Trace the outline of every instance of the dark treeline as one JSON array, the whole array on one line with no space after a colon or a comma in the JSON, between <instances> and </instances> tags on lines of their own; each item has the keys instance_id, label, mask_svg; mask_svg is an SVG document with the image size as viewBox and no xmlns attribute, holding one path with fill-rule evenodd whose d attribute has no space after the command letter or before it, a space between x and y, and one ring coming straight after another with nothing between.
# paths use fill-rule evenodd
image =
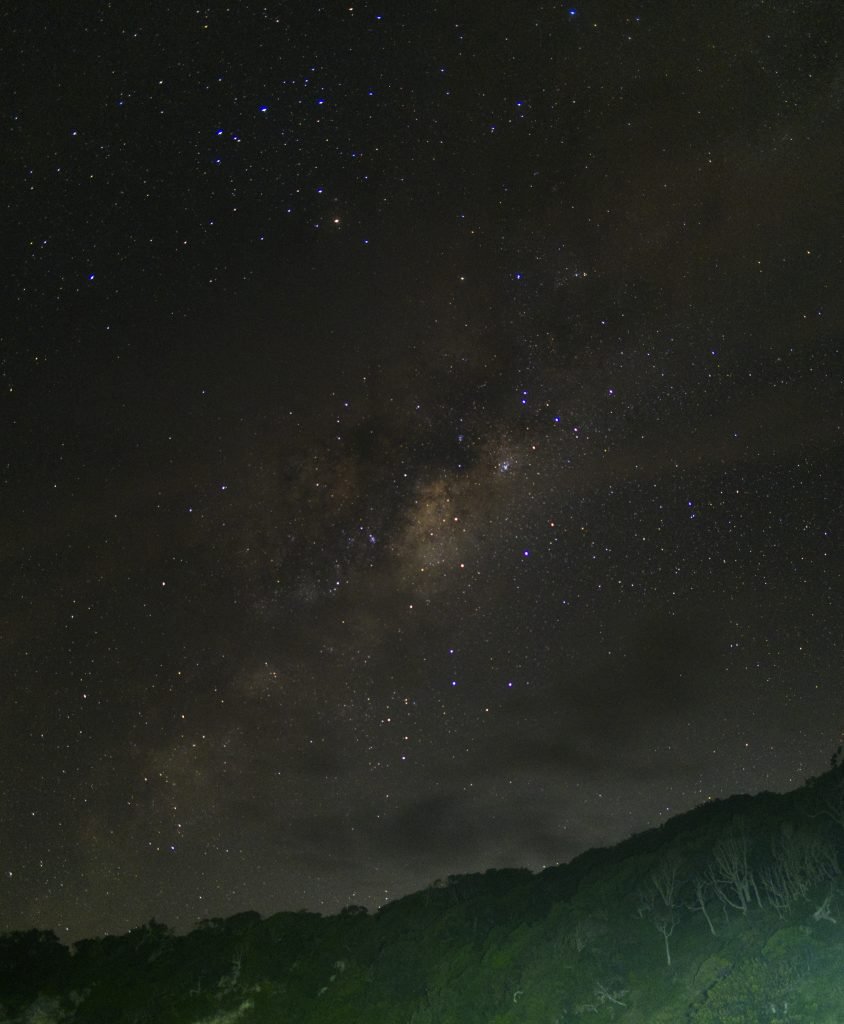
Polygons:
<instances>
[{"instance_id":1,"label":"dark treeline","mask_svg":"<svg viewBox=\"0 0 844 1024\"><path fill-rule=\"evenodd\" d=\"M254 1022L312 1024L555 1024L583 1019L667 1024L840 1023L844 1018L844 894L840 870L844 844L844 768L837 753L828 772L792 793L739 796L706 804L609 849L591 850L569 863L536 874L518 869L452 876L370 914L356 906L327 919L312 913L281 913L265 919L251 912L204 922L180 937L155 920L124 935L87 939L65 948L51 931L16 932L0 937L0 1023L54 1024L229 1024Z\"/></svg>"}]
</instances>

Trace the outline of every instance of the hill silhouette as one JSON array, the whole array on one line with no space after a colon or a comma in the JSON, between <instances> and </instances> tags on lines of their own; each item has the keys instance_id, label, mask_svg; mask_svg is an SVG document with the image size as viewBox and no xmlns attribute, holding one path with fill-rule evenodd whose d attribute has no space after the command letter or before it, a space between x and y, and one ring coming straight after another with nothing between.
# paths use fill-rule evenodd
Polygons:
<instances>
[{"instance_id":1,"label":"hill silhouette","mask_svg":"<svg viewBox=\"0 0 844 1024\"><path fill-rule=\"evenodd\" d=\"M790 793L741 796L707 803L610 848L594 850L537 874L518 868L450 876L374 912L353 905L334 916L283 912L264 919L254 912L200 922L188 935L176 935L155 920L126 934L81 940L68 949L49 931L16 932L0 937L0 1022L35 1024L279 1024L496 1024L619 1021L646 1024L752 1024L758 1022L844 1023L844 890L840 867L844 844L844 769L837 754L828 772Z\"/></svg>"}]
</instances>

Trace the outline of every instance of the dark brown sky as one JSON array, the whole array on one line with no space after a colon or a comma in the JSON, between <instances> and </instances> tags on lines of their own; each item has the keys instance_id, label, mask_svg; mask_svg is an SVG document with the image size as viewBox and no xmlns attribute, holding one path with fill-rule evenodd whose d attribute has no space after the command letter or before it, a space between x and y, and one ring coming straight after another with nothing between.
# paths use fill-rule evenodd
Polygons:
<instances>
[{"instance_id":1,"label":"dark brown sky","mask_svg":"<svg viewBox=\"0 0 844 1024\"><path fill-rule=\"evenodd\" d=\"M176 926L239 911L375 905L448 874L513 864L537 868L645 828L716 795L791 787L824 767L841 733L842 422L840 168L841 36L835 4L651 3L427 5L413 12L354 5L285 4L255 12L121 5L90 20L33 6L4 22L14 53L0 64L5 128L0 513L0 928L53 927L66 939L126 929L153 916Z\"/></svg>"}]
</instances>

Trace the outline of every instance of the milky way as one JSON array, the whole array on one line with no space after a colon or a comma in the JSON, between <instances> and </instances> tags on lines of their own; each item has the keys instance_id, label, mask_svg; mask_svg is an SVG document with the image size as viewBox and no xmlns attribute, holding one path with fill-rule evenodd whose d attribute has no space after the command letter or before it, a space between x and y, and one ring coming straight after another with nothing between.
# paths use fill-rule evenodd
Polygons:
<instances>
[{"instance_id":1,"label":"milky way","mask_svg":"<svg viewBox=\"0 0 844 1024\"><path fill-rule=\"evenodd\" d=\"M789 788L823 769L840 736L842 422L840 169L841 33L836 7L820 0L796 4L666 5L432 4L415 13L355 5L287 4L252 12L120 6L85 22L69 10L47 25L33 8L8 21L19 61L4 62L4 282L0 749L0 928L53 927L64 939L127 929L153 916L180 928L234 911L375 906L445 875L507 865L542 868L731 792Z\"/></svg>"}]
</instances>

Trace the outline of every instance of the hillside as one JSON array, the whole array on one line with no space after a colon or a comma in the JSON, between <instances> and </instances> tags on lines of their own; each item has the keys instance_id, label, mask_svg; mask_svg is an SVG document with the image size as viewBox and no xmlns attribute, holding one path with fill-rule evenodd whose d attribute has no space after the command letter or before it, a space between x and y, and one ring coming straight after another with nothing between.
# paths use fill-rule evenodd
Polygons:
<instances>
[{"instance_id":1,"label":"hillside","mask_svg":"<svg viewBox=\"0 0 844 1024\"><path fill-rule=\"evenodd\" d=\"M299 1024L553 1024L581 1020L658 1024L841 1023L844 1019L844 891L840 867L844 846L844 768L836 763L829 772L792 793L737 797L709 803L609 849L595 850L536 875L517 869L450 877L371 913L354 906L331 918L309 913L280 913L265 919L252 912L203 922L183 937L154 921L125 935L82 940L68 950L51 932L14 933L0 937L0 1021L33 1024L195 1024L295 1022Z\"/></svg>"}]
</instances>

